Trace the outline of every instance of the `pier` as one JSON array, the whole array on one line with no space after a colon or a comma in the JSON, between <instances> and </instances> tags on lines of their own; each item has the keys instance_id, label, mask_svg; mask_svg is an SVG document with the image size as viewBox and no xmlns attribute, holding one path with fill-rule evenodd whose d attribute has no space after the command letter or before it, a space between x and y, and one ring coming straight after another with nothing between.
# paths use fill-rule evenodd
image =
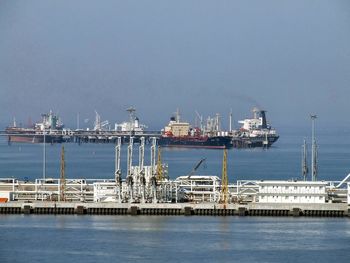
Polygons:
<instances>
[{"instance_id":1,"label":"pier","mask_svg":"<svg viewBox=\"0 0 350 263\"><path fill-rule=\"evenodd\" d=\"M145 138L141 136L138 150L134 152L134 137L130 137L127 149L127 169L123 175L121 168L121 153L122 137L117 137L115 149L115 165L114 178L106 179L71 179L65 178L65 170L64 150L62 146L60 178L47 178L37 179L33 182L20 180L12 178L0 178L0 214L47 214L110 215L194 215L203 216L207 215L222 216L310 216L341 217L350 215L350 173L341 181L320 181L274 180L239 180L230 184L227 179L227 150L224 150L222 169L222 177L210 175L196 175L195 172L202 161L189 174L172 179L168 178L168 165L161 162L161 152L157 146L157 140L153 137L151 141L150 158L150 163L145 165ZM136 153L138 157L138 164L134 163Z\"/></svg>"},{"instance_id":2,"label":"pier","mask_svg":"<svg viewBox=\"0 0 350 263\"><path fill-rule=\"evenodd\" d=\"M15 141L16 136L28 137L28 140L24 142L32 142L34 143L43 142L44 138L44 133L46 137L45 140L46 143L52 143L69 142L81 144L82 143L116 143L119 136L122 140L122 143L129 143L130 137L134 137L134 142L136 143L140 142L141 138L145 138L145 143L150 143L152 138L158 138L162 135L160 131L145 131L141 133L134 132L112 131L107 131L103 130L99 131L89 130L48 130L43 132L29 133L11 133L4 131L0 131L0 136L7 137L8 142L11 143Z\"/></svg>"}]
</instances>

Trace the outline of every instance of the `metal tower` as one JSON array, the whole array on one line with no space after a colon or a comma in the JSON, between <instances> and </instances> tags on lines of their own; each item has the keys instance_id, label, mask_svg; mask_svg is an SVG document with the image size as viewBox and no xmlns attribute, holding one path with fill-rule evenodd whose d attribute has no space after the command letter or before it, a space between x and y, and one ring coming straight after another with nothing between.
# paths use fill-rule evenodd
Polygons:
<instances>
[{"instance_id":1,"label":"metal tower","mask_svg":"<svg viewBox=\"0 0 350 263\"><path fill-rule=\"evenodd\" d=\"M134 180L132 172L133 151L133 137L130 137L130 141L128 146L127 163L127 174L126 181L128 186L129 202L131 203L133 202L134 194L133 192Z\"/></svg>"},{"instance_id":2,"label":"metal tower","mask_svg":"<svg viewBox=\"0 0 350 263\"><path fill-rule=\"evenodd\" d=\"M164 179L163 174L163 170L161 158L161 148L162 147L158 146L158 150L157 165L157 179L158 181L162 181Z\"/></svg>"},{"instance_id":3,"label":"metal tower","mask_svg":"<svg viewBox=\"0 0 350 263\"><path fill-rule=\"evenodd\" d=\"M139 149L139 172L140 190L142 202L145 202L146 194L146 181L144 164L144 160L145 144L145 137L141 137L141 139Z\"/></svg>"},{"instance_id":4,"label":"metal tower","mask_svg":"<svg viewBox=\"0 0 350 263\"><path fill-rule=\"evenodd\" d=\"M64 151L64 147L62 144L61 154L61 158L60 175L60 201L66 201L66 192L65 194L66 188L65 170L65 162Z\"/></svg>"},{"instance_id":5,"label":"metal tower","mask_svg":"<svg viewBox=\"0 0 350 263\"><path fill-rule=\"evenodd\" d=\"M121 137L118 137L117 140L117 144L115 147L115 179L116 185L118 189L118 201L121 203L122 182L122 173L120 164L121 152Z\"/></svg>"},{"instance_id":6,"label":"metal tower","mask_svg":"<svg viewBox=\"0 0 350 263\"><path fill-rule=\"evenodd\" d=\"M223 161L222 168L222 176L221 187L220 204L221 202L224 206L224 209L226 209L226 206L228 202L228 186L227 167L227 149L224 149Z\"/></svg>"},{"instance_id":7,"label":"metal tower","mask_svg":"<svg viewBox=\"0 0 350 263\"><path fill-rule=\"evenodd\" d=\"M304 140L304 144L302 146L302 176L305 182L307 180L307 176L309 171L307 164L307 146L305 138Z\"/></svg>"},{"instance_id":8,"label":"metal tower","mask_svg":"<svg viewBox=\"0 0 350 263\"><path fill-rule=\"evenodd\" d=\"M156 160L155 162L156 151L157 139L154 137L152 137L151 156L151 176L150 180L151 188L152 202L155 203L157 202L157 190L156 167Z\"/></svg>"}]
</instances>

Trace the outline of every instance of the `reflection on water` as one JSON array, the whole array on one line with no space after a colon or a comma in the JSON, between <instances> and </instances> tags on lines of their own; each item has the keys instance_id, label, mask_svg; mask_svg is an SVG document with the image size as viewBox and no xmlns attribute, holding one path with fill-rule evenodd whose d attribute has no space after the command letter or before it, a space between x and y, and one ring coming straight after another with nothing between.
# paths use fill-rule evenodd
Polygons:
<instances>
[{"instance_id":1,"label":"reflection on water","mask_svg":"<svg viewBox=\"0 0 350 263\"><path fill-rule=\"evenodd\" d=\"M317 258L318 262L329 262L336 251L340 263L349 255L348 249L350 244L350 224L348 218L311 218L245 217L220 217L148 216L78 216L12 215L10 216L0 216L0 228L2 245L0 249L0 262L13 262L14 257L20 262L61 262L65 260L89 262L103 262L115 260L149 262L183 262L184 260L194 262L231 262L235 260L241 262L281 262L281 256L284 262L314 262Z\"/></svg>"}]
</instances>

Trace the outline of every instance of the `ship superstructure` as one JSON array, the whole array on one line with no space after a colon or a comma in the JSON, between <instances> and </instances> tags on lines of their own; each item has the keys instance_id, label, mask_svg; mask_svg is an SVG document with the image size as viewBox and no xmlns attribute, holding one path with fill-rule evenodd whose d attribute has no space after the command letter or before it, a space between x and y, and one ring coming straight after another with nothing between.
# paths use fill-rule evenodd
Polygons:
<instances>
[{"instance_id":1,"label":"ship superstructure","mask_svg":"<svg viewBox=\"0 0 350 263\"><path fill-rule=\"evenodd\" d=\"M276 131L276 130L271 127L266 118L266 110L261 110L255 107L252 111L253 113L253 118L238 121L238 123L242 124L241 128L232 132L233 138L233 142L234 146L239 147L260 147L264 146L268 147L278 140L279 136Z\"/></svg>"},{"instance_id":2,"label":"ship superstructure","mask_svg":"<svg viewBox=\"0 0 350 263\"><path fill-rule=\"evenodd\" d=\"M25 128L21 127L17 127L15 120L13 125L6 128L6 132L8 135L8 142L21 142L40 143L44 142L55 143L59 143L63 141L62 132L64 126L60 118L56 115L50 109L49 113L43 114L41 115L42 119L41 122L36 123L31 127Z\"/></svg>"},{"instance_id":3,"label":"ship superstructure","mask_svg":"<svg viewBox=\"0 0 350 263\"><path fill-rule=\"evenodd\" d=\"M131 107L127 109L127 112L129 112L129 116L130 118L128 122L123 122L119 124L117 122L115 125L115 131L117 131L134 134L140 135L144 133L144 131L147 127L146 125L142 124L140 124L139 119L136 115L136 109L132 107Z\"/></svg>"},{"instance_id":4,"label":"ship superstructure","mask_svg":"<svg viewBox=\"0 0 350 263\"><path fill-rule=\"evenodd\" d=\"M232 147L231 138L232 137L217 135L216 132L211 134L202 129L197 127L193 128L191 127L190 123L186 122L180 121L180 115L177 109L176 116L172 116L168 125L162 130L162 134L159 140L159 145L165 147L177 147L200 148L228 148Z\"/></svg>"},{"instance_id":5,"label":"ship superstructure","mask_svg":"<svg viewBox=\"0 0 350 263\"><path fill-rule=\"evenodd\" d=\"M50 110L49 113L40 115L42 116L42 122L36 123L35 122L34 129L38 131L51 130L62 130L64 126L61 120L57 115L53 114L52 110Z\"/></svg>"}]
</instances>

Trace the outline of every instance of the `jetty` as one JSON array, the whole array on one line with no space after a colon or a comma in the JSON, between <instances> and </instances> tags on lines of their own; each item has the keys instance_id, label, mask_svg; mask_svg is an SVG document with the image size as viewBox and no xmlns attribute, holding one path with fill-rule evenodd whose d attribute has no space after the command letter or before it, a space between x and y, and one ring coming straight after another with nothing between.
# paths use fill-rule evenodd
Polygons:
<instances>
[{"instance_id":1,"label":"jetty","mask_svg":"<svg viewBox=\"0 0 350 263\"><path fill-rule=\"evenodd\" d=\"M263 216L324 216L335 217L350 216L350 174L340 181L256 180L239 180L232 183L228 183L227 170L227 150L224 150L221 178L213 175L196 175L196 169L202 164L202 159L189 174L170 180L168 173L168 166L161 161L161 151L157 144L156 138L152 138L150 153L150 163L145 165L145 138L141 137L137 153L134 152L135 145L131 136L127 151L127 170L123 177L121 169L121 154L122 138L118 136L115 148L115 165L114 178L108 179L65 179L65 171L64 148L62 148L60 178L40 178L32 182L9 178L0 178L0 214L31 214L128 215L172 215ZM135 154L138 154L138 164L133 163Z\"/></svg>"}]
</instances>

